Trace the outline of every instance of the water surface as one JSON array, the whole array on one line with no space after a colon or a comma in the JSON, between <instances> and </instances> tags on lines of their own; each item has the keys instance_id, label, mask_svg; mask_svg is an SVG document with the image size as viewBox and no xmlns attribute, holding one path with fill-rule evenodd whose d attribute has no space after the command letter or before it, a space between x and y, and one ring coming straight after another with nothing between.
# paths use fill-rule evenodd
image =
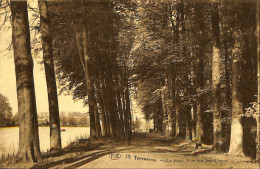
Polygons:
<instances>
[{"instance_id":1,"label":"water surface","mask_svg":"<svg viewBox=\"0 0 260 169\"><path fill-rule=\"evenodd\" d=\"M19 128L17 127L8 127L4 128L0 128L0 154L5 153L17 153L19 145ZM62 127L62 129L66 129L66 131L65 132L61 132L62 146L63 147L67 146L70 142L74 141L78 138L85 137L89 137L90 133L89 127ZM42 152L46 152L50 147L49 127L39 127L40 147L40 148Z\"/></svg>"}]
</instances>

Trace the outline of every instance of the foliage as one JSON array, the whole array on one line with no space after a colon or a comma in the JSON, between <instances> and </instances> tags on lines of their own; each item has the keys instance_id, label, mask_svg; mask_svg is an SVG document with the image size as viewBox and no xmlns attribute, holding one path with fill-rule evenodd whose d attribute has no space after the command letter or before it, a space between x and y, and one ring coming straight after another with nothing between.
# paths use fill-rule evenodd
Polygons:
<instances>
[{"instance_id":1,"label":"foliage","mask_svg":"<svg viewBox=\"0 0 260 169\"><path fill-rule=\"evenodd\" d=\"M8 126L13 125L13 121L12 120L13 116L12 113L12 109L8 100L7 97L1 94L0 95L0 127L4 127Z\"/></svg>"},{"instance_id":2,"label":"foliage","mask_svg":"<svg viewBox=\"0 0 260 169\"><path fill-rule=\"evenodd\" d=\"M246 108L245 109L245 114L242 115L245 117L254 117L256 120L258 113L259 115L258 109L258 105L260 105L256 102L252 102L250 107Z\"/></svg>"}]
</instances>

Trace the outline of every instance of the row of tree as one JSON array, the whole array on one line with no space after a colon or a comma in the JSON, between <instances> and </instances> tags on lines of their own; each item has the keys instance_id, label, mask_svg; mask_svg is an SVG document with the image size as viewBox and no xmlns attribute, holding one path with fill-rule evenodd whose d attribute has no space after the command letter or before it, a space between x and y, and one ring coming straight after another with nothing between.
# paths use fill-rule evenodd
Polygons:
<instances>
[{"instance_id":1,"label":"row of tree","mask_svg":"<svg viewBox=\"0 0 260 169\"><path fill-rule=\"evenodd\" d=\"M114 13L114 3L107 1L64 1L60 2L55 2L50 4L50 10L52 17L51 26L53 29L53 44L56 68L61 87L61 92L71 93L75 99L84 99L85 103L89 105L90 121L90 134L94 137L100 137L101 133L100 120L101 119L103 132L105 136L111 136L115 138L121 138L126 137L127 131L131 128L129 88L127 69L125 65L128 58L119 58L118 29L115 25L121 22L119 16Z\"/></svg>"},{"instance_id":2,"label":"row of tree","mask_svg":"<svg viewBox=\"0 0 260 169\"><path fill-rule=\"evenodd\" d=\"M127 35L119 35L119 30L124 28L123 20L125 16L116 14L117 8L124 6L124 8L131 8L131 4L122 2L118 3L114 3L109 1L73 1L69 0L48 2L45 0L38 0L39 10L31 8L36 13L36 17L40 17L39 25L32 28L40 31L41 35L41 41L46 79L49 104L50 142L50 150L61 150L60 124L55 71L61 86L61 92L69 92L76 99L83 99L89 108L90 124L90 138L111 137L117 140L125 140L130 136L131 130L130 91L129 93L130 84L127 64L128 60L127 56L131 47L131 43L125 44L119 42L128 38ZM42 160L39 144L39 137L34 84L33 65L33 60L31 52L32 45L30 41L30 28L28 18L28 6L27 1L20 1L13 0L1 2L1 8L6 10L9 6L11 10L12 38L12 42L14 54L19 118L19 147L18 156L19 160L32 161L37 162Z\"/></svg>"},{"instance_id":3,"label":"row of tree","mask_svg":"<svg viewBox=\"0 0 260 169\"><path fill-rule=\"evenodd\" d=\"M58 107L56 83L57 78L61 87L60 92L72 94L75 99L83 99L89 108L91 138L98 138L103 135L117 139L128 139L131 128L130 94L134 92L148 121L153 119L155 131L161 132L177 137L196 140L200 143L212 143L215 150L221 152L226 149L233 155L239 155L250 154L259 157L259 142L260 132L258 103L255 97L260 81L257 77L260 69L258 59L260 50L259 43L260 28L259 2L248 0L234 1L228 0L220 1L152 0L141 1L137 0L110 0L58 0L50 2L39 0L40 31L42 36L42 47L48 92L49 101L51 149L61 149L59 112ZM30 34L28 21L27 2L11 0L10 6L12 14L13 46L16 72L20 135L19 146L19 157L24 160L41 161L41 155L39 148L38 128L33 77L33 62L31 54ZM251 138L254 148L248 147L246 142ZM252 130L253 126L257 126L257 133L248 131ZM249 108L254 101L253 107ZM244 109L248 108L245 114Z\"/></svg>"},{"instance_id":4,"label":"row of tree","mask_svg":"<svg viewBox=\"0 0 260 169\"><path fill-rule=\"evenodd\" d=\"M258 102L256 97L257 93L259 66L257 60L259 56L259 2L247 0L235 1L228 0L222 1L196 1L176 0L158 1L149 0L138 2L136 28L136 45L132 52L133 58L133 69L136 74L133 78L137 93L137 97L147 120L153 120L155 130L172 136L184 138L191 140L196 140L200 143L213 144L214 149L218 152L228 151L231 155L249 155L255 158L257 152L259 158L259 121L259 113L257 109Z\"/></svg>"}]
</instances>

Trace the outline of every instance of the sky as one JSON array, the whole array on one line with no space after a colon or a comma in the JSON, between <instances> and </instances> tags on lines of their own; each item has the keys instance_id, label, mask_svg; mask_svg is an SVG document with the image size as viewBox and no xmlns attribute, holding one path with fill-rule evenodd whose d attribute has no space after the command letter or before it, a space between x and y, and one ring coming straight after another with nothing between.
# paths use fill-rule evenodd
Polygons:
<instances>
[{"instance_id":1,"label":"sky","mask_svg":"<svg viewBox=\"0 0 260 169\"><path fill-rule=\"evenodd\" d=\"M16 89L16 84L15 69L14 62L13 51L6 50L11 42L11 33L12 31L10 27L10 20L5 25L4 29L0 29L0 93L7 97L12 108L15 114L18 110L17 98ZM34 66L34 78L36 97L37 112L48 112L49 109L48 104L47 90L46 83L45 74L43 64L39 64L42 60L42 53L37 55L33 54ZM83 107L83 102L79 101L75 102L72 98L72 96L68 96L60 95L58 98L59 104L59 108L60 112L62 111L69 112L71 111L86 112L88 111L87 107ZM37 0L31 0L30 5L33 7L37 7ZM0 26L3 20L3 14L0 17ZM32 13L29 13L29 19L30 17Z\"/></svg>"}]
</instances>

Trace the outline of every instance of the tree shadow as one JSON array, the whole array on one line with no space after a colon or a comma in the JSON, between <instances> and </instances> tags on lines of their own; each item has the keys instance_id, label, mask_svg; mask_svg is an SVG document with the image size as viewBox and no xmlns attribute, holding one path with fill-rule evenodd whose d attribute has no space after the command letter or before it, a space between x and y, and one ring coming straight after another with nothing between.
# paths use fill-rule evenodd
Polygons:
<instances>
[{"instance_id":1,"label":"tree shadow","mask_svg":"<svg viewBox=\"0 0 260 169\"><path fill-rule=\"evenodd\" d=\"M107 155L111 153L122 152L120 151L129 150L133 148L126 148L124 149L119 150L115 151L115 150L112 151L108 149L102 150L97 151L99 152L94 152L83 156L77 157L66 158L61 160L50 162L43 164L36 164L30 169L37 168L49 168L57 166L57 167L60 165L64 165L63 169L64 168L76 168L86 164L103 156ZM69 163L74 163L68 166L64 166L67 164L71 164ZM99 149L95 149L96 150L98 150ZM57 156L59 155L57 154L56 154ZM93 147L93 151L94 149ZM85 149L84 151L86 151ZM69 151L68 153L70 153ZM76 153L76 150L75 151ZM83 160L84 159L86 160Z\"/></svg>"},{"instance_id":2,"label":"tree shadow","mask_svg":"<svg viewBox=\"0 0 260 169\"><path fill-rule=\"evenodd\" d=\"M49 168L53 167L58 168L76 168L102 157L111 153L118 153L127 150L139 149L139 148L144 146L143 143L145 143L147 147L153 147L154 149L154 146L159 145L162 147L170 145L173 141L174 140L151 138L146 136L148 135L145 134L138 134L133 137L132 144L130 145L126 144L120 142L111 144L111 147L101 147L108 144L100 143L90 144L74 146L70 148L64 149L63 151L59 152L51 152L44 155L43 154L43 159L47 159L45 163L37 164L30 168ZM53 158L63 156L67 154L73 153L74 152L89 152L88 154L78 156L74 157L65 157L56 161L53 161L56 159L51 159L48 162L48 158ZM158 149L151 152L155 152L160 153L165 152L170 152L172 153L176 152L176 151L172 150ZM181 150L177 150L177 152L182 152ZM116 147L120 148L121 149L116 149ZM145 153L146 151L142 152Z\"/></svg>"},{"instance_id":3,"label":"tree shadow","mask_svg":"<svg viewBox=\"0 0 260 169\"><path fill-rule=\"evenodd\" d=\"M49 158L52 157L56 157L64 155L69 153L78 152L82 152L91 151L99 148L99 147L104 145L104 143L96 143L98 144L84 145L83 146L81 145L77 146L64 149L60 151L56 152L49 152L43 155L43 159Z\"/></svg>"},{"instance_id":4,"label":"tree shadow","mask_svg":"<svg viewBox=\"0 0 260 169\"><path fill-rule=\"evenodd\" d=\"M97 153L91 154L93 155L89 158L88 158L85 160L78 162L67 167L65 167L65 169L74 168L76 168L86 164L99 158L106 155L110 154L112 152L103 152L99 154Z\"/></svg>"}]
</instances>

